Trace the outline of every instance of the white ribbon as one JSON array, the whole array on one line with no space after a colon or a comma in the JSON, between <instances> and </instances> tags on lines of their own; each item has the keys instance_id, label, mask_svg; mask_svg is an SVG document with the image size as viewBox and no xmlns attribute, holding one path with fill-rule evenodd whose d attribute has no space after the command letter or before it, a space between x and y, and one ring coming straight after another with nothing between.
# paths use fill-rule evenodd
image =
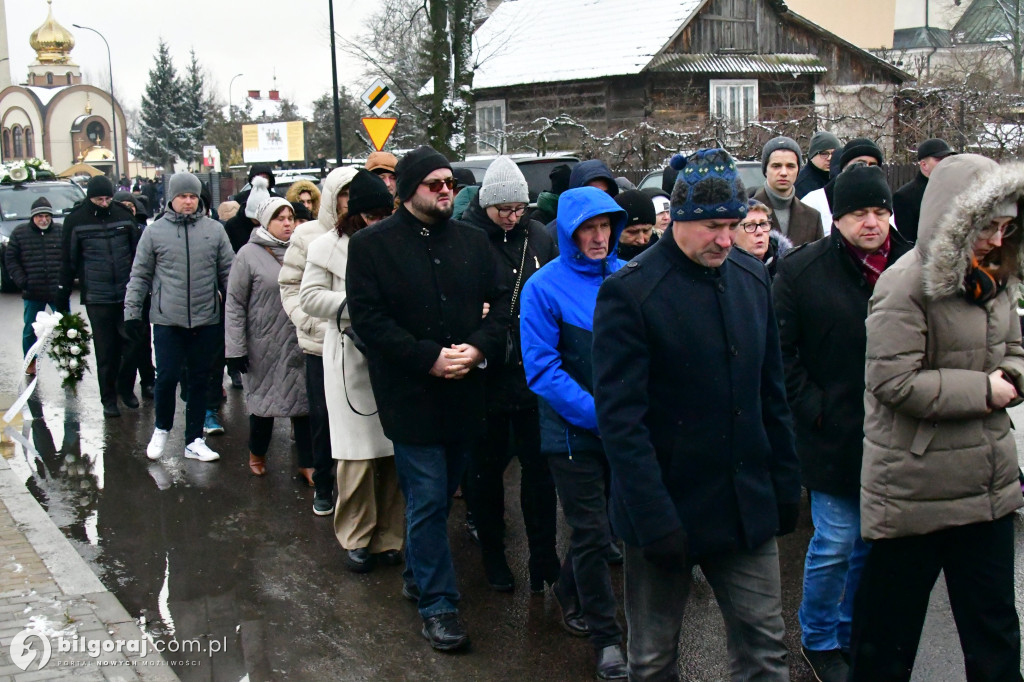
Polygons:
<instances>
[{"instance_id":1,"label":"white ribbon","mask_svg":"<svg viewBox=\"0 0 1024 682\"><path fill-rule=\"evenodd\" d=\"M56 328L63 316L60 312L48 313L40 310L31 326L38 339L25 354L22 371L24 373L33 360L48 347ZM13 404L4 414L2 418L5 423L10 423L22 409L35 390L38 382L38 378L34 378Z\"/></svg>"}]
</instances>

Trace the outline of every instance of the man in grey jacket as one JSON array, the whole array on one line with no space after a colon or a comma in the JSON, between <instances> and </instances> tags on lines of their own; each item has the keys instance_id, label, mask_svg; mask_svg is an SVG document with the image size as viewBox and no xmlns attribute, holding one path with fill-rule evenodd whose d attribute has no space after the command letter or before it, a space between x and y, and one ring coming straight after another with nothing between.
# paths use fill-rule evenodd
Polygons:
<instances>
[{"instance_id":1,"label":"man in grey jacket","mask_svg":"<svg viewBox=\"0 0 1024 682\"><path fill-rule=\"evenodd\" d=\"M147 449L147 456L155 461L162 454L172 427L175 408L175 389L183 367L187 369L188 381L185 434L185 457L205 461L217 460L220 456L206 445L203 433L208 371L222 342L221 311L234 251L221 224L205 215L201 208L201 183L192 173L182 172L174 175L168 183L169 202L165 214L145 230L138 245L125 300L125 325L130 335L141 336L145 324L152 322L157 374L154 392L155 428ZM147 293L152 293L150 320L142 320L142 305Z\"/></svg>"}]
</instances>

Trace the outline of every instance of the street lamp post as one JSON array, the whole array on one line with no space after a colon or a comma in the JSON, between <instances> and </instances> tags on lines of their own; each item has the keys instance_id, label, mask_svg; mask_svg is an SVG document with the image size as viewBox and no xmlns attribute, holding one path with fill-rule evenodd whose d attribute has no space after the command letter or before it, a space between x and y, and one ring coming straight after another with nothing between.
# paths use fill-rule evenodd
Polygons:
<instances>
[{"instance_id":1,"label":"street lamp post","mask_svg":"<svg viewBox=\"0 0 1024 682\"><path fill-rule=\"evenodd\" d=\"M341 131L337 67L336 56L333 0L329 0L330 30L331 34L330 38L332 75L333 81L334 136L335 140L336 165L339 167L343 165L343 157Z\"/></svg>"},{"instance_id":2,"label":"street lamp post","mask_svg":"<svg viewBox=\"0 0 1024 682\"><path fill-rule=\"evenodd\" d=\"M234 80L244 75L245 74L239 73L234 76L230 79L229 86L229 120L233 121L232 89Z\"/></svg>"},{"instance_id":3,"label":"street lamp post","mask_svg":"<svg viewBox=\"0 0 1024 682\"><path fill-rule=\"evenodd\" d=\"M112 66L111 53L108 41L99 31L93 28L83 26L73 23L73 27L80 29L87 30L97 34L104 41L108 54L108 69L110 76L110 94L112 113L112 121L111 121L113 141L113 148L115 164L115 178L121 178L118 148L116 113L116 107L114 97Z\"/></svg>"}]
</instances>

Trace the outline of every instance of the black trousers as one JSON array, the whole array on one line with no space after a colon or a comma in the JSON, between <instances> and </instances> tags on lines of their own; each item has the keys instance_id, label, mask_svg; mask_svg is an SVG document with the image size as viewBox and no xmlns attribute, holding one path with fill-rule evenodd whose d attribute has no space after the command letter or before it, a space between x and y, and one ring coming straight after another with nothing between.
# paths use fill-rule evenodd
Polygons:
<instances>
[{"instance_id":1,"label":"black trousers","mask_svg":"<svg viewBox=\"0 0 1024 682\"><path fill-rule=\"evenodd\" d=\"M522 506L531 567L538 561L559 561L555 548L555 520L557 497L547 457L540 452L540 423L536 408L513 412L492 413L487 415L487 435L473 450L466 479L466 504L473 515L484 551L503 551L505 534L505 470L514 457L518 457L522 475L519 491L519 500Z\"/></svg>"},{"instance_id":2,"label":"black trousers","mask_svg":"<svg viewBox=\"0 0 1024 682\"><path fill-rule=\"evenodd\" d=\"M141 340L135 344L134 355L140 385L153 387L155 383L155 369L153 360L152 329L149 320L151 297L147 295L144 300L142 309L143 333Z\"/></svg>"},{"instance_id":3,"label":"black trousers","mask_svg":"<svg viewBox=\"0 0 1024 682\"><path fill-rule=\"evenodd\" d=\"M611 573L607 558L611 534L605 490L605 481L609 465L603 452L587 451L574 451L571 456L567 453L552 453L547 456L566 520L571 528L570 550L562 566L562 571L555 588L568 595L575 591L579 598L584 619L590 630L590 643L598 650L621 642L622 631L616 619L617 605L611 582Z\"/></svg>"},{"instance_id":4,"label":"black trousers","mask_svg":"<svg viewBox=\"0 0 1024 682\"><path fill-rule=\"evenodd\" d=\"M851 682L890 682L910 680L931 591L941 570L944 574L951 607L964 654L967 680L971 682L1020 682L1020 630L1014 595L1014 515L1010 514L996 521L967 525L918 536L873 541L855 599L852 629Z\"/></svg>"},{"instance_id":5,"label":"black trousers","mask_svg":"<svg viewBox=\"0 0 1024 682\"><path fill-rule=\"evenodd\" d=\"M124 302L111 304L87 304L86 310L92 330L95 353L95 363L102 404L116 404L118 393L126 394L134 392L136 369L136 345L127 337L124 327Z\"/></svg>"},{"instance_id":6,"label":"black trousers","mask_svg":"<svg viewBox=\"0 0 1024 682\"><path fill-rule=\"evenodd\" d=\"M266 455L270 444L275 418L250 415L249 420L250 433L249 438L249 451L256 456L262 457ZM291 417L291 422L294 429L296 447L298 454L298 468L308 468L312 466L312 455L310 439L309 417L305 416Z\"/></svg>"},{"instance_id":7,"label":"black trousers","mask_svg":"<svg viewBox=\"0 0 1024 682\"><path fill-rule=\"evenodd\" d=\"M334 483L333 462L325 390L323 357L304 352L307 395L309 407L309 427L311 439L313 475L316 495L328 499L333 491Z\"/></svg>"}]
</instances>

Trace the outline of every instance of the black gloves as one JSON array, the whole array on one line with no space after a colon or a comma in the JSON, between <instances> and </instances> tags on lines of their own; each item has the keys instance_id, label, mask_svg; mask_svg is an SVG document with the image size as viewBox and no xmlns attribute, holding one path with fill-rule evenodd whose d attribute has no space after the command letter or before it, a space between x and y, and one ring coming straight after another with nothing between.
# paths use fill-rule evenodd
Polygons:
<instances>
[{"instance_id":1,"label":"black gloves","mask_svg":"<svg viewBox=\"0 0 1024 682\"><path fill-rule=\"evenodd\" d=\"M677 573L686 573L689 569L687 562L687 536L683 528L678 528L666 536L642 548L643 555L646 560L665 571Z\"/></svg>"},{"instance_id":2,"label":"black gloves","mask_svg":"<svg viewBox=\"0 0 1024 682\"><path fill-rule=\"evenodd\" d=\"M129 340L137 343L141 341L145 338L145 328L147 324L141 320L126 320L124 323L125 334Z\"/></svg>"},{"instance_id":3,"label":"black gloves","mask_svg":"<svg viewBox=\"0 0 1024 682\"><path fill-rule=\"evenodd\" d=\"M248 372L249 364L248 356L241 356L243 357L226 358L226 365L229 372L244 374Z\"/></svg>"},{"instance_id":4,"label":"black gloves","mask_svg":"<svg viewBox=\"0 0 1024 682\"><path fill-rule=\"evenodd\" d=\"M783 536L792 533L796 527L799 515L799 502L791 503L778 503L777 506L779 521L779 526L776 535Z\"/></svg>"},{"instance_id":5,"label":"black gloves","mask_svg":"<svg viewBox=\"0 0 1024 682\"><path fill-rule=\"evenodd\" d=\"M70 314L70 297L61 298L59 297L54 303L54 309L58 312L65 314Z\"/></svg>"}]
</instances>

